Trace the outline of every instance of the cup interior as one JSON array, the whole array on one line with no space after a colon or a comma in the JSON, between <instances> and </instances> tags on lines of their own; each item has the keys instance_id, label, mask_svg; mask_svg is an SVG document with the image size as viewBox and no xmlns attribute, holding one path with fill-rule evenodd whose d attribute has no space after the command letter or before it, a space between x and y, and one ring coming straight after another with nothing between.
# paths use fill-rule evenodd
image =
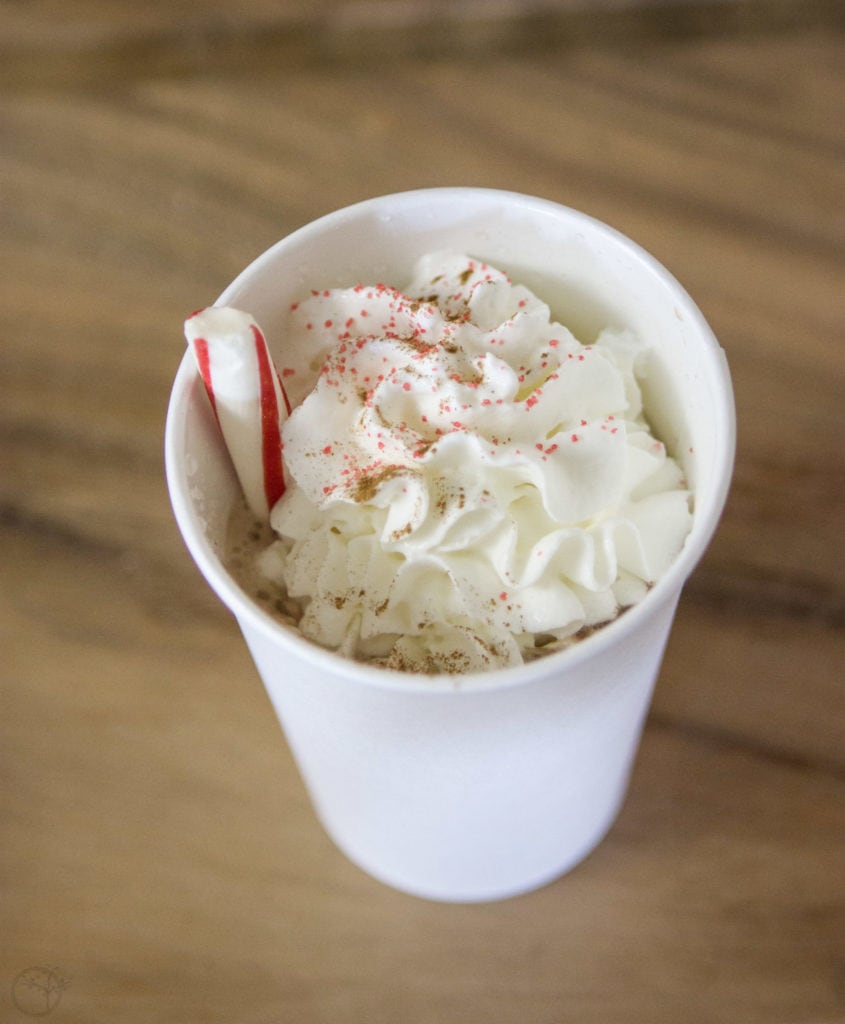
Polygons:
<instances>
[{"instance_id":1,"label":"cup interior","mask_svg":"<svg viewBox=\"0 0 845 1024\"><path fill-rule=\"evenodd\" d=\"M580 212L540 199L492 189L426 189L373 199L320 218L277 243L245 269L216 302L248 310L261 325L279 365L297 370L293 380L305 378L314 353L293 350L283 335L288 307L315 288L343 287L380 281L402 288L419 256L442 249L458 250L495 265L536 292L550 305L554 318L569 327L581 342L590 343L604 327L629 327L651 348L642 383L647 413L655 431L682 465L694 493L693 527L679 558L643 601L611 625L575 647L535 663L567 657L618 629L630 629L644 606L678 592L709 543L725 502L733 464L736 428L730 379L724 354L697 306L673 276L641 247L608 226ZM175 382L168 417L166 447L168 482L176 517L192 555L218 594L236 614L267 618L266 628L279 629L237 586L222 565L226 526L239 487L190 356L186 354Z\"/></svg>"}]
</instances>

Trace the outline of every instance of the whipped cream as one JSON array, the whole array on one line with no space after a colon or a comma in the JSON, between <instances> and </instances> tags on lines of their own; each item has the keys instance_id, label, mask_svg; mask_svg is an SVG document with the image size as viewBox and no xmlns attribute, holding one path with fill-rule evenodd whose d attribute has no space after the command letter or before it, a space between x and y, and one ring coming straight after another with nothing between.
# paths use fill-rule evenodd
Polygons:
<instances>
[{"instance_id":1,"label":"whipped cream","mask_svg":"<svg viewBox=\"0 0 845 1024\"><path fill-rule=\"evenodd\" d=\"M461 254L435 253L420 260L405 291L381 284L315 292L291 309L287 332L309 336L310 350L319 352L313 386L281 428L287 490L270 515L277 538L259 557L259 570L292 600L300 631L310 640L354 658L415 672L466 672L513 665L565 646L639 600L676 557L691 526L690 496L680 469L648 427L637 378L646 346L626 330L604 330L593 344L581 344L536 295L485 263Z\"/></svg>"}]
</instances>

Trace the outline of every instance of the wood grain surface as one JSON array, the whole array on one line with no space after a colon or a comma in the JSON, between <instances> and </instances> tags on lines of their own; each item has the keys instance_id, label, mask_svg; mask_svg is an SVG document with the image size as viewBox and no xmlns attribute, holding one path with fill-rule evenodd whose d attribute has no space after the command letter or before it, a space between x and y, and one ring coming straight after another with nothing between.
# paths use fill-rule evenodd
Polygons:
<instances>
[{"instance_id":1,"label":"wood grain surface","mask_svg":"<svg viewBox=\"0 0 845 1024\"><path fill-rule=\"evenodd\" d=\"M381 19L376 58L362 45L333 54L285 31L273 3L228 5L94 3L3 3L0 7L0 257L0 538L0 1022L23 1022L46 1009L56 1024L131 1024L144 1022L560 1024L833 1024L845 1021L843 735L843 247L845 43L834 6L770 4L756 21L708 8L707 18L628 11L583 19L571 39L544 5L559 34L511 47L497 34L471 44L472 4L461 46L413 47L408 4L393 54ZM570 875L531 895L485 906L443 906L399 894L366 877L337 851L319 827L235 624L195 570L172 520L162 472L162 433L169 388L183 350L182 317L212 300L246 263L281 236L324 212L377 193L441 184L479 184L533 193L585 210L635 238L674 272L700 305L729 356L739 411L736 479L719 533L683 596L626 806L606 841ZM333 4L324 11L342 40L343 17L365 18L367 4ZM53 970L50 1003L33 982L36 967ZM491 5L475 10L489 32Z\"/></svg>"}]
</instances>

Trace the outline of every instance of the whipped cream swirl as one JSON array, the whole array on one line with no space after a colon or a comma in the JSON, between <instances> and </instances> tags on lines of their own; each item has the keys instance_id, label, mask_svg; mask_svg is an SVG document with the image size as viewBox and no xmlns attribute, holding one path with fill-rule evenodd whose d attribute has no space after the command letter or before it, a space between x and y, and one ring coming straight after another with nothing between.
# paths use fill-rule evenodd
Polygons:
<instances>
[{"instance_id":1,"label":"whipped cream swirl","mask_svg":"<svg viewBox=\"0 0 845 1024\"><path fill-rule=\"evenodd\" d=\"M514 665L565 645L639 600L677 555L691 526L690 497L679 467L649 430L636 377L644 345L628 331L603 331L594 343L583 346L536 295L483 262L459 254L437 253L421 259L405 292L382 284L314 292L291 311L289 331L308 333L321 361L315 385L284 425L282 433L288 489L270 515L278 539L260 557L260 570L297 603L301 633L322 646L393 668L421 672L464 672Z\"/></svg>"}]
</instances>

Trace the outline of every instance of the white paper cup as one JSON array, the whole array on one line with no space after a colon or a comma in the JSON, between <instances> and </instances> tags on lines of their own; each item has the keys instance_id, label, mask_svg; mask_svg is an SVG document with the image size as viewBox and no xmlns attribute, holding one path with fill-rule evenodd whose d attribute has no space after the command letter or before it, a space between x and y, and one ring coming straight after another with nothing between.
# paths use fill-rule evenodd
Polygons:
<instances>
[{"instance_id":1,"label":"white paper cup","mask_svg":"<svg viewBox=\"0 0 845 1024\"><path fill-rule=\"evenodd\" d=\"M270 616L242 590L222 564L225 529L238 486L191 357L186 355L174 384L166 431L167 476L174 512L188 548L211 586L236 616L324 827L347 857L377 878L403 891L438 900L479 901L513 896L552 880L580 861L605 835L621 805L680 590L708 544L726 500L734 454L735 424L730 378L723 353L697 307L676 280L638 245L589 216L541 199L485 189L446 188L415 191L373 199L321 218L280 241L245 270L217 301L255 315L282 365L292 361L281 330L288 307L310 289L382 281L402 287L419 255L443 248L457 249L501 267L549 301L553 312L586 343L607 325L627 325L654 347L643 392L654 429L682 464L695 494L693 527L679 558L639 604L579 644L524 666L456 677L411 675L368 667L321 649Z\"/></svg>"}]
</instances>

